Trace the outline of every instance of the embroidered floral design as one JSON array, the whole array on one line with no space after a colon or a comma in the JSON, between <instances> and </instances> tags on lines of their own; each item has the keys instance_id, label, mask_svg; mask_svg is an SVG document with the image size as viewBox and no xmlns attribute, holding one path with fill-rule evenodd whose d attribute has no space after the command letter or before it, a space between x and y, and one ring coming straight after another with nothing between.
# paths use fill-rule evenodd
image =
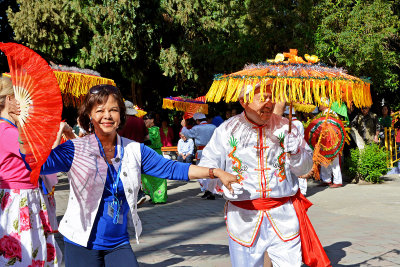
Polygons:
<instances>
[{"instance_id":1,"label":"embroidered floral design","mask_svg":"<svg viewBox=\"0 0 400 267\"><path fill-rule=\"evenodd\" d=\"M18 219L15 219L13 223L14 230L17 231L18 231L19 222Z\"/></svg>"},{"instance_id":2,"label":"embroidered floral design","mask_svg":"<svg viewBox=\"0 0 400 267\"><path fill-rule=\"evenodd\" d=\"M43 227L45 234L53 232L52 231L52 229L50 225L48 215L47 210L40 210L39 215L42 222Z\"/></svg>"},{"instance_id":3,"label":"embroidered floral design","mask_svg":"<svg viewBox=\"0 0 400 267\"><path fill-rule=\"evenodd\" d=\"M40 201L41 209L43 210L47 210L46 204L44 202Z\"/></svg>"},{"instance_id":4,"label":"embroidered floral design","mask_svg":"<svg viewBox=\"0 0 400 267\"><path fill-rule=\"evenodd\" d=\"M285 168L285 164L286 154L284 151L284 139L285 135L282 133L277 137L279 141L280 146L282 149L282 151L279 155L277 161L277 167L279 168L277 172L277 173L274 174L280 178L279 181L281 182L286 179Z\"/></svg>"},{"instance_id":5,"label":"embroidered floral design","mask_svg":"<svg viewBox=\"0 0 400 267\"><path fill-rule=\"evenodd\" d=\"M31 225L30 218L29 210L28 206L27 206L20 208L20 232L26 231L30 229L31 229Z\"/></svg>"},{"instance_id":6,"label":"embroidered floral design","mask_svg":"<svg viewBox=\"0 0 400 267\"><path fill-rule=\"evenodd\" d=\"M14 193L19 195L20 193L20 189L14 189L13 188L12 193Z\"/></svg>"},{"instance_id":7,"label":"embroidered floral design","mask_svg":"<svg viewBox=\"0 0 400 267\"><path fill-rule=\"evenodd\" d=\"M31 265L27 266L30 267L44 267L45 261L37 260L32 259L32 261Z\"/></svg>"},{"instance_id":8,"label":"embroidered floral design","mask_svg":"<svg viewBox=\"0 0 400 267\"><path fill-rule=\"evenodd\" d=\"M51 262L55 260L56 251L54 246L52 244L48 243L46 244L47 250L47 262Z\"/></svg>"},{"instance_id":9,"label":"embroidered floral design","mask_svg":"<svg viewBox=\"0 0 400 267\"><path fill-rule=\"evenodd\" d=\"M228 154L228 157L232 159L232 168L234 172L236 172L238 177L239 177L238 181L242 186L243 184L243 180L247 179L243 177L243 170L247 169L247 165L242 168L242 163L240 159L235 156L236 148L237 150L238 140L233 136L230 137L229 142L230 146L234 149Z\"/></svg>"},{"instance_id":10,"label":"embroidered floral design","mask_svg":"<svg viewBox=\"0 0 400 267\"><path fill-rule=\"evenodd\" d=\"M4 210L11 204L12 199L10 197L10 193L8 192L6 192L2 198L1 201L1 209Z\"/></svg>"},{"instance_id":11,"label":"embroidered floral design","mask_svg":"<svg viewBox=\"0 0 400 267\"><path fill-rule=\"evenodd\" d=\"M17 260L21 261L22 257L21 248L20 236L16 233L11 233L10 235L6 235L1 238L0 241L0 256L2 256L7 259L11 260L6 264L10 265L14 265Z\"/></svg>"},{"instance_id":12,"label":"embroidered floral design","mask_svg":"<svg viewBox=\"0 0 400 267\"><path fill-rule=\"evenodd\" d=\"M20 204L20 208L24 207L28 205L28 203L27 205L28 201L26 197L22 198L21 197Z\"/></svg>"}]
</instances>

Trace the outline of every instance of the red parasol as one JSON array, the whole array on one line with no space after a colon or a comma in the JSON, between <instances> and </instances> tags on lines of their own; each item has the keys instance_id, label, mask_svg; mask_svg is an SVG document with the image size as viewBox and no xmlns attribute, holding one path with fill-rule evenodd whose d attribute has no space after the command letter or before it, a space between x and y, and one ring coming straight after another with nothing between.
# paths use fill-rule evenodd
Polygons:
<instances>
[{"instance_id":1,"label":"red parasol","mask_svg":"<svg viewBox=\"0 0 400 267\"><path fill-rule=\"evenodd\" d=\"M88 92L91 87L101 84L105 84L116 85L112 79L101 77L99 73L95 71L88 69L81 69L76 67L72 67L52 64L51 66L57 79L63 98L63 104L66 106L71 106L78 107L82 102L84 97Z\"/></svg>"},{"instance_id":2,"label":"red parasol","mask_svg":"<svg viewBox=\"0 0 400 267\"><path fill-rule=\"evenodd\" d=\"M184 115L184 119L188 119L192 117L193 117L194 113L200 112L201 113L208 114L208 104L206 104L205 96L201 96L194 99L189 98L185 97L172 97L164 98L163 101L163 108L171 109L175 109L179 111L184 111L185 113Z\"/></svg>"},{"instance_id":3,"label":"red parasol","mask_svg":"<svg viewBox=\"0 0 400 267\"><path fill-rule=\"evenodd\" d=\"M32 50L22 45L14 43L0 43L0 48L7 57L16 99L20 102L21 113L19 117L19 122L21 126L20 138L26 151L26 160L32 170L31 175L31 182L36 186L39 176L40 168L47 159L51 151L51 148L56 138L61 119L62 107L62 100L57 80L52 70L45 60Z\"/></svg>"}]
</instances>

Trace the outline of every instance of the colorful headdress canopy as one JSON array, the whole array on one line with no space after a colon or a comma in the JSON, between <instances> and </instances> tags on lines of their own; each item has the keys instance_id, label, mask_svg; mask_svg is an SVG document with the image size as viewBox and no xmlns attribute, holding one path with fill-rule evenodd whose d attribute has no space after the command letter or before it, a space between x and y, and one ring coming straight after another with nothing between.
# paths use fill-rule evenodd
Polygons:
<instances>
[{"instance_id":1,"label":"colorful headdress canopy","mask_svg":"<svg viewBox=\"0 0 400 267\"><path fill-rule=\"evenodd\" d=\"M76 107L80 105L84 97L88 92L90 88L96 85L103 84L107 84L116 86L115 82L111 79L108 79L100 76L100 74L94 71L85 69L81 69L74 67L61 66L57 65L52 65L53 71L57 79L61 92L63 96L63 102L65 106L71 106L71 105Z\"/></svg>"},{"instance_id":2,"label":"colorful headdress canopy","mask_svg":"<svg viewBox=\"0 0 400 267\"><path fill-rule=\"evenodd\" d=\"M205 103L205 96L201 96L194 99L193 99L186 97L172 97L164 98L163 101L163 105L162 107L166 109L174 109L176 110L185 112L193 115L193 114L198 112L201 113L208 114L208 104Z\"/></svg>"},{"instance_id":3,"label":"colorful headdress canopy","mask_svg":"<svg viewBox=\"0 0 400 267\"><path fill-rule=\"evenodd\" d=\"M140 117L142 117L148 113L141 108L136 105L133 106L133 108L137 111L137 115L136 113L135 116Z\"/></svg>"},{"instance_id":4,"label":"colorful headdress canopy","mask_svg":"<svg viewBox=\"0 0 400 267\"><path fill-rule=\"evenodd\" d=\"M332 101L336 101L341 104L344 100L349 106L352 101L356 107L372 106L372 101L370 90L370 82L347 74L343 68L329 67L317 62L319 61L318 57L314 56L305 55L305 60L297 55L297 49L290 49L289 53L278 54L274 60L269 60L264 63L246 65L243 70L233 73L225 75L221 74L215 75L214 80L210 89L206 96L206 101L217 102L223 100L227 102L236 102L242 93L245 102L252 102L256 85L260 84L260 91L265 92L267 86L271 86L272 98L273 102L301 102L307 104L319 105L322 98L327 98ZM254 87L249 94L241 92L245 90L250 86Z\"/></svg>"}]
</instances>

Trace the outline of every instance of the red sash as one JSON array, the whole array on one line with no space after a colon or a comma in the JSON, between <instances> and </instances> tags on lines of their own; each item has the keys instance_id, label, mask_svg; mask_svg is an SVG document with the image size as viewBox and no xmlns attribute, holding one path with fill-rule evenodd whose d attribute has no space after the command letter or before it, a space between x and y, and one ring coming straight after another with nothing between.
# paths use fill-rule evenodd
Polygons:
<instances>
[{"instance_id":1,"label":"red sash","mask_svg":"<svg viewBox=\"0 0 400 267\"><path fill-rule=\"evenodd\" d=\"M234 205L241 208L251 210L269 210L278 207L282 205L291 199L299 221L302 252L302 259L305 264L312 267L322 267L331 266L331 264L308 217L306 213L308 209L312 204L309 200L302 195L299 190L296 195L291 197L258 199L254 200L240 201L229 201Z\"/></svg>"},{"instance_id":2,"label":"red sash","mask_svg":"<svg viewBox=\"0 0 400 267\"><path fill-rule=\"evenodd\" d=\"M238 207L249 210L269 210L280 206L287 202L290 198L291 197L286 197L282 198L267 198L243 201L230 201L232 204Z\"/></svg>"}]
</instances>

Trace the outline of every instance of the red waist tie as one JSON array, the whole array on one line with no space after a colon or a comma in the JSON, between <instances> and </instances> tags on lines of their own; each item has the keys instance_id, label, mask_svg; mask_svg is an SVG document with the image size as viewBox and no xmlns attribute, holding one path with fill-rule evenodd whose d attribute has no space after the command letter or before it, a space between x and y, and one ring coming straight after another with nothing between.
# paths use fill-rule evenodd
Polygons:
<instances>
[{"instance_id":1,"label":"red waist tie","mask_svg":"<svg viewBox=\"0 0 400 267\"><path fill-rule=\"evenodd\" d=\"M322 267L331 266L331 264L308 217L306 213L308 209L312 204L309 200L302 195L299 190L296 195L290 197L278 198L271 198L241 201L229 201L234 205L241 208L251 210L269 210L278 207L282 205L291 199L299 221L302 252L302 259L305 264L312 267Z\"/></svg>"}]
</instances>

